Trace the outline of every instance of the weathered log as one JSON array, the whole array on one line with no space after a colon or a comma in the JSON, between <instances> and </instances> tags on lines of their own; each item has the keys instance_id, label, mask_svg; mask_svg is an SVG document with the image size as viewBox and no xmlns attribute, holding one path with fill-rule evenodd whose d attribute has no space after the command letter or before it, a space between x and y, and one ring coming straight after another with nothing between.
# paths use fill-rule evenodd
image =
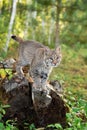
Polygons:
<instances>
[{"instance_id":1,"label":"weathered log","mask_svg":"<svg viewBox=\"0 0 87 130\"><path fill-rule=\"evenodd\" d=\"M28 82L26 82L26 79L23 79L21 82L20 79L18 77L14 77L14 78L10 80L7 84L7 86L6 88L6 84L2 87L5 89L4 94L3 96L7 94L7 97L5 98L8 98L7 102L11 107L6 110L6 113L3 119L5 120L10 119L15 119L19 127L19 129L23 129L24 125L23 122L25 121L29 123L30 124L34 123L37 128L40 127L46 127L48 124L59 123L64 127L66 124L66 113L67 111L66 106L63 100L56 92L51 89L50 92L51 102L46 105L48 106L44 107L37 107L37 109L36 110L34 103L33 105L32 96L32 83ZM11 90L8 88L9 86L10 85L10 89L12 85L16 87L10 91L7 90ZM12 84L17 84L17 86L15 85ZM35 104L38 105L38 104L40 103ZM10 84L9 83L10 81ZM53 85L53 82L52 83ZM54 83L55 85L55 82Z\"/></svg>"},{"instance_id":2,"label":"weathered log","mask_svg":"<svg viewBox=\"0 0 87 130\"><path fill-rule=\"evenodd\" d=\"M32 84L29 79L28 81L25 77L21 79L18 75L14 75L12 79L10 80L9 80L6 78L0 87L1 90L2 88L2 98L4 99L3 102L10 105L10 108L7 108L6 113L3 119L6 121L8 119L14 119L17 123L19 127L20 130L23 130L24 128L24 121L28 122L30 124L34 123L37 128L41 127L45 127L49 124L59 123L64 127L66 124L66 116L67 108L65 103L61 97L60 95L62 92L63 91L61 86L59 82L57 81L50 81L47 85L47 93L44 91L40 91L37 86L36 88L32 87ZM15 62L16 61L12 62L11 63L11 65L7 64L10 62L1 63L3 69L4 68L8 68L8 66L14 68L13 65ZM12 61L14 60L10 60Z\"/></svg>"},{"instance_id":3,"label":"weathered log","mask_svg":"<svg viewBox=\"0 0 87 130\"><path fill-rule=\"evenodd\" d=\"M7 68L14 69L15 67L16 60L12 58L2 61L0 61L0 68L6 69Z\"/></svg>"}]
</instances>

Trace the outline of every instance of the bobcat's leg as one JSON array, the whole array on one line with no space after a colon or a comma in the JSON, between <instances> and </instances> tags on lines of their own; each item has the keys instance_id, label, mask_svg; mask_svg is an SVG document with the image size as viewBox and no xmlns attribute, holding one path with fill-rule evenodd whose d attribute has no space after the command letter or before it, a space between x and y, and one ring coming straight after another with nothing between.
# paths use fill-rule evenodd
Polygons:
<instances>
[{"instance_id":1,"label":"bobcat's leg","mask_svg":"<svg viewBox=\"0 0 87 130\"><path fill-rule=\"evenodd\" d=\"M19 75L21 79L22 77L23 79L24 75L22 68L23 66L21 62L18 62L16 65L16 71L18 75L18 77Z\"/></svg>"},{"instance_id":2,"label":"bobcat's leg","mask_svg":"<svg viewBox=\"0 0 87 130\"><path fill-rule=\"evenodd\" d=\"M48 93L47 90L48 92L46 85L47 80L48 76L46 73L42 72L39 72L36 68L34 69L32 70L34 71L30 71L30 74L33 80L33 87L40 91L47 93Z\"/></svg>"},{"instance_id":3,"label":"bobcat's leg","mask_svg":"<svg viewBox=\"0 0 87 130\"><path fill-rule=\"evenodd\" d=\"M45 92L46 90L46 94L47 92L48 94L47 85L48 74L42 71L40 75L42 88Z\"/></svg>"}]
</instances>

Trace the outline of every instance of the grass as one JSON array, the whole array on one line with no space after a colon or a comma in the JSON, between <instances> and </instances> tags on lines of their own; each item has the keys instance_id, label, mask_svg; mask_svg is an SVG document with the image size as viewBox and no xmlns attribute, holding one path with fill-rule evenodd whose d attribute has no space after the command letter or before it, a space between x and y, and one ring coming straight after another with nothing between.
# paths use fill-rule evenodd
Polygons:
<instances>
[{"instance_id":1,"label":"grass","mask_svg":"<svg viewBox=\"0 0 87 130\"><path fill-rule=\"evenodd\" d=\"M54 69L50 77L50 79L59 80L63 86L65 95L64 98L70 110L70 113L67 113L67 117L68 127L64 130L87 130L87 48L81 47L78 48L76 47L71 48L65 45L63 45L62 48L62 54L63 56L62 61L59 67Z\"/></svg>"},{"instance_id":2,"label":"grass","mask_svg":"<svg viewBox=\"0 0 87 130\"><path fill-rule=\"evenodd\" d=\"M80 87L82 90L82 88L87 89L87 62L86 64L85 59L87 56L87 50L85 48L81 48L78 50L75 48L72 49L64 45L63 46L62 53L63 57L62 55L62 61L59 67L54 69L51 75L50 79L57 79L64 83L64 87L72 87L76 88Z\"/></svg>"}]
</instances>

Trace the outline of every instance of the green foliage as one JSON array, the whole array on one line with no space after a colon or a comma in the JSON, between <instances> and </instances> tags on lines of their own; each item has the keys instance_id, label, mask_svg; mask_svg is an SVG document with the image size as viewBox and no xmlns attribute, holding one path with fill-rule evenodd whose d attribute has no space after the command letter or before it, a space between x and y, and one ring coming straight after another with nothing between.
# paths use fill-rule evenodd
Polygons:
<instances>
[{"instance_id":1,"label":"green foliage","mask_svg":"<svg viewBox=\"0 0 87 130\"><path fill-rule=\"evenodd\" d=\"M62 61L59 67L54 69L50 78L50 79L54 80L52 79L56 80L56 79L60 81L64 87L64 99L66 103L66 104L69 108L70 112L66 114L67 122L68 126L64 129L60 124L53 124L46 126L52 128L55 130L57 129L62 130L62 129L67 130L86 130L87 128L87 89L85 89L85 88L87 84L87 76L86 72L87 68L85 60L85 57L87 57L87 52L86 48L85 48L79 44L72 48L68 47L70 46L62 45L62 52L63 56ZM3 121L0 122L0 126L2 130L3 126L4 128L8 127L8 130L10 126L12 128L14 125L15 127L14 122L10 121L7 121L7 123L5 127ZM34 130L36 129L34 125L34 124L25 123L24 125L25 129ZM5 109L4 111L5 106L1 105L0 110L0 120L2 120L3 114L5 114ZM10 76L10 70L8 70Z\"/></svg>"},{"instance_id":2,"label":"green foliage","mask_svg":"<svg viewBox=\"0 0 87 130\"><path fill-rule=\"evenodd\" d=\"M36 0L37 2L43 6L48 6L52 4L53 0L41 0L43 1Z\"/></svg>"},{"instance_id":3,"label":"green foliage","mask_svg":"<svg viewBox=\"0 0 87 130\"><path fill-rule=\"evenodd\" d=\"M66 127L66 130L79 130L77 129L81 130L84 129L82 130L86 130L87 128L87 117L86 119L87 115L86 109L87 105L87 102L84 98L82 94L82 92L80 92L78 93L73 91L73 89L71 90L69 90L65 93L67 93L67 102L69 106L71 109L70 108L70 113L66 113L68 114L66 115L68 124L69 125L67 129Z\"/></svg>"},{"instance_id":4,"label":"green foliage","mask_svg":"<svg viewBox=\"0 0 87 130\"><path fill-rule=\"evenodd\" d=\"M12 70L10 69L0 69L0 77L3 79L7 77L9 78L7 79L11 79L13 75L12 72Z\"/></svg>"},{"instance_id":5,"label":"green foliage","mask_svg":"<svg viewBox=\"0 0 87 130\"><path fill-rule=\"evenodd\" d=\"M29 130L36 130L35 126L36 125L32 124L29 126Z\"/></svg>"},{"instance_id":6,"label":"green foliage","mask_svg":"<svg viewBox=\"0 0 87 130\"><path fill-rule=\"evenodd\" d=\"M62 126L58 123L54 124L52 124L47 126L47 128L53 128L55 130L63 130Z\"/></svg>"},{"instance_id":7,"label":"green foliage","mask_svg":"<svg viewBox=\"0 0 87 130\"><path fill-rule=\"evenodd\" d=\"M0 121L5 113L5 108L11 107L8 105L2 105L0 102Z\"/></svg>"},{"instance_id":8,"label":"green foliage","mask_svg":"<svg viewBox=\"0 0 87 130\"><path fill-rule=\"evenodd\" d=\"M84 97L82 93L83 92L78 91L74 92L75 90L74 91L71 87L70 89L66 89L65 92L65 94L64 101L66 97L66 101L65 101L70 110L70 112L66 114L67 121L68 125L66 128L61 128L63 127L59 124L52 124L47 126L49 129L49 127L54 129L54 130L58 129L59 130L86 130L87 128L87 102L85 98L84 100Z\"/></svg>"},{"instance_id":9,"label":"green foliage","mask_svg":"<svg viewBox=\"0 0 87 130\"><path fill-rule=\"evenodd\" d=\"M56 26L55 26L57 10L57 5L60 9L59 19L60 27L60 38L63 44L64 43L71 45L69 46L73 45L80 44L78 43L85 45L87 42L87 37L86 39L87 33L87 10L86 5L87 7L87 2L85 2L81 0L74 0L70 1L66 0L61 0L61 4L60 5L60 1L54 0L35 0L27 2L24 0L22 1L18 1L17 6L17 11L15 21L13 27L12 33L14 34L18 34L19 35L25 39L31 39L39 41L45 44L45 45L49 45L50 47L54 47L55 41L55 34ZM8 1L1 0L0 9L0 53L0 57L6 57L6 55L3 49L5 46L5 45L7 38L8 28L10 20L12 8L12 1L8 2ZM17 45L12 39L10 42L9 48L9 52L10 52L14 55L16 48L17 50ZM25 33L26 31L26 35Z\"/></svg>"},{"instance_id":10,"label":"green foliage","mask_svg":"<svg viewBox=\"0 0 87 130\"><path fill-rule=\"evenodd\" d=\"M64 88L64 99L66 103L70 110L70 111L66 116L68 125L66 129L65 127L65 130L86 130L87 128L87 87L86 89L87 81L87 76L86 72L87 66L86 67L85 57L87 57L87 53L86 48L85 48L79 44L72 48L68 46L64 45L62 45L62 52L63 56L62 61L59 67L54 69L51 76L50 75L50 79L55 80L55 79L59 80Z\"/></svg>"},{"instance_id":11,"label":"green foliage","mask_svg":"<svg viewBox=\"0 0 87 130\"><path fill-rule=\"evenodd\" d=\"M14 126L14 122L11 120L7 120L5 124L5 121L4 123L2 119L6 112L5 113L5 109L6 109L11 106L7 105L2 105L1 101L0 103L0 130L19 130Z\"/></svg>"},{"instance_id":12,"label":"green foliage","mask_svg":"<svg viewBox=\"0 0 87 130\"><path fill-rule=\"evenodd\" d=\"M33 123L31 124L25 122L24 124L24 128L27 129L32 130L36 130L35 125Z\"/></svg>"},{"instance_id":13,"label":"green foliage","mask_svg":"<svg viewBox=\"0 0 87 130\"><path fill-rule=\"evenodd\" d=\"M18 35L22 37L24 37L24 39L31 39L39 41L46 45L49 45L52 49L55 45L55 31L56 27L55 26L57 10L57 5L60 9L59 21L60 27L59 33L62 44L62 52L63 58L59 68L55 68L51 76L50 75L50 79L54 79L60 80L60 81L63 85L65 90L65 94L66 102L70 109L70 113L67 113L67 119L68 125L66 129L67 130L86 130L87 128L87 118L86 120L87 114L87 104L86 100L87 86L87 73L86 75L87 69L87 1L85 0L61 0L61 4L57 3L57 0L35 0L31 1L31 0L27 3L25 0L20 0L22 1L18 1L17 7L17 11L15 21L13 27L12 33ZM5 0L1 0L0 3L0 60L4 59L7 55L4 51L4 49L7 37L9 23L11 15L12 9L12 1ZM5 113L4 106L0 104L0 130L6 129L7 130L13 129L16 130L16 128L14 129L13 125L11 125L10 121L7 121L5 126L2 120L2 118ZM16 42L10 39L10 43L8 53L9 58L10 56L14 57L16 55L16 51L18 47ZM8 69L4 70L0 68L0 76L1 78L5 78L8 73L9 80L12 76L12 71ZM49 125L48 127L56 128L61 130L62 128L60 124L55 124L53 125ZM33 124L29 125L24 125L28 128L32 130L36 128ZM64 45L66 44L70 45L68 46ZM27 32L26 34L24 33Z\"/></svg>"}]
</instances>

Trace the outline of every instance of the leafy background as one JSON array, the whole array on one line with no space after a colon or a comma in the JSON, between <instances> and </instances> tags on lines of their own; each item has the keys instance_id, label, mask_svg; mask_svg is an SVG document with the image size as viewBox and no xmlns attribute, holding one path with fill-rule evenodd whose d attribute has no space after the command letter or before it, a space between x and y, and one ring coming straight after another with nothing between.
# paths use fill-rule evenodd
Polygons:
<instances>
[{"instance_id":1,"label":"leafy background","mask_svg":"<svg viewBox=\"0 0 87 130\"><path fill-rule=\"evenodd\" d=\"M50 77L50 79L55 79L60 80L61 84L63 85L64 91L64 99L66 103L70 110L70 113L67 113L66 118L67 118L68 126L65 130L87 130L87 1L85 0L19 0L17 1L15 18L12 25L10 25L14 0L0 0L0 61L10 57L17 58L17 53L18 44L12 40L10 39L11 35L11 34L15 34L24 38L25 39L31 39L36 40L44 44L50 46L48 47L53 48L56 46L57 42L60 43L62 51L62 55L63 55L62 61L59 67L54 69ZM14 129L16 130L18 128L12 128L14 127L14 123L9 124L10 121L7 121L7 123L5 127L3 122L0 122L0 129L5 129L7 130ZM1 103L0 110L1 114L0 115L0 121L2 118L3 114L5 114L4 108L2 104ZM47 127L51 127L62 130L62 127L58 124L51 124L53 125ZM6 74L0 68L0 78L4 78ZM30 130L35 129L34 124L31 125L31 127L28 123L27 126ZM9 38L7 50L6 49L6 43ZM10 70L9 73L9 77L13 76L12 75ZM12 27L9 34L9 27L12 26Z\"/></svg>"}]
</instances>

